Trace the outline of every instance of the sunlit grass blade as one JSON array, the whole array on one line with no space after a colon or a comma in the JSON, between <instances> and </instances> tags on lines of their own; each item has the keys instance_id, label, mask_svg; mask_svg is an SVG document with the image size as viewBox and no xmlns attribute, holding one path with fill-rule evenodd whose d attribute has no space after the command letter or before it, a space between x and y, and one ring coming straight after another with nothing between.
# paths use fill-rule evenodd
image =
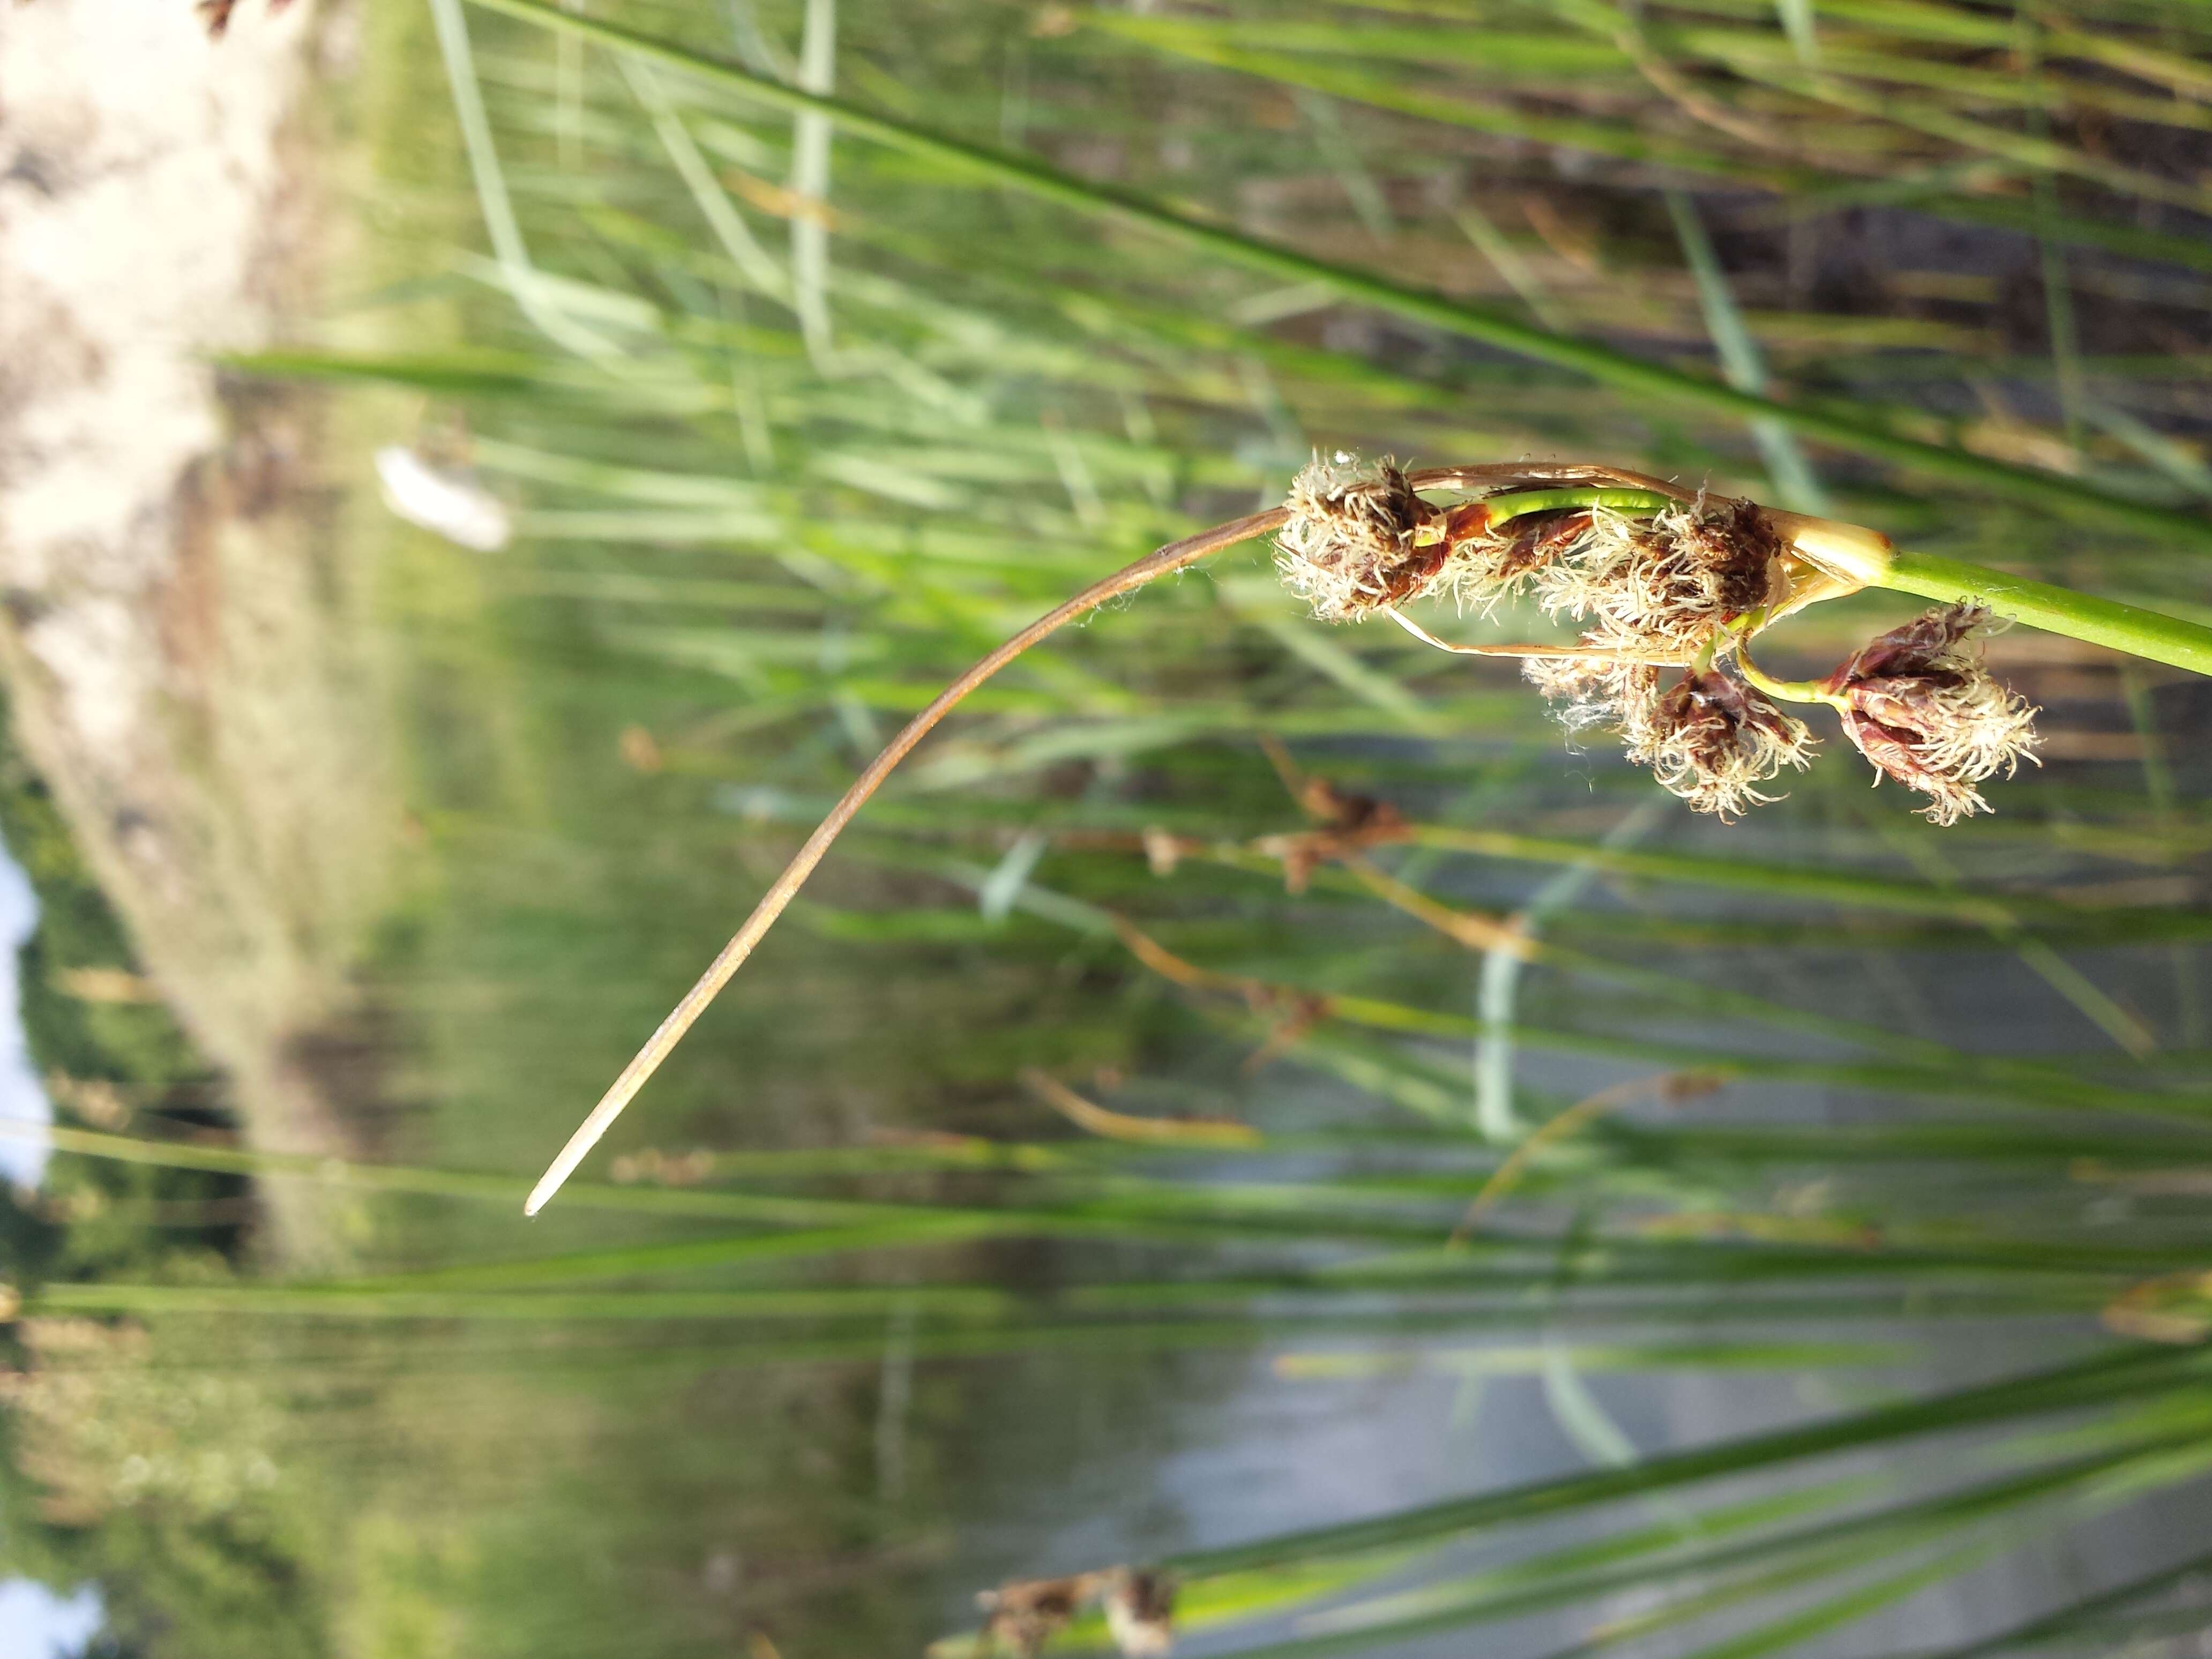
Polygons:
<instances>
[{"instance_id":1,"label":"sunlit grass blade","mask_svg":"<svg viewBox=\"0 0 2212 1659\"><path fill-rule=\"evenodd\" d=\"M1079 210L1121 218L1251 268L1290 280L1325 282L1346 297L1581 373L1635 398L1697 406L1718 415L1779 419L1803 435L2026 501L2096 514L2199 546L2212 546L2212 521L1959 450L1926 444L1826 405L1784 404L1638 359L1589 341L1561 337L1508 317L1280 247L1178 213L1133 191L1086 182L1030 158L1000 152L823 94L808 94L643 33L529 0L474 0L474 3L557 30L567 30L739 92L775 108L826 115L847 130L943 165Z\"/></svg>"},{"instance_id":2,"label":"sunlit grass blade","mask_svg":"<svg viewBox=\"0 0 2212 1659\"><path fill-rule=\"evenodd\" d=\"M1631 1468L1595 1471L1492 1494L1444 1502L1389 1516L1291 1532L1237 1546L1188 1553L1172 1559L1171 1565L1193 1575L1407 1544L1497 1524L1688 1486L1710 1479L1957 1429L1990 1427L2049 1413L2193 1386L2208 1359L2195 1352L2131 1351L2100 1355L2051 1370L1712 1446L1660 1455Z\"/></svg>"}]
</instances>

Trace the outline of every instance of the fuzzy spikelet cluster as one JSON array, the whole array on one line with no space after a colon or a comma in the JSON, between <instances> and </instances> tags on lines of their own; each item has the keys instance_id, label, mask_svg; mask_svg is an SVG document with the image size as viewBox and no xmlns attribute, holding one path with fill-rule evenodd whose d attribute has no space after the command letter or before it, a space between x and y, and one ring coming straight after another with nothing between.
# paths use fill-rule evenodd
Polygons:
<instances>
[{"instance_id":1,"label":"fuzzy spikelet cluster","mask_svg":"<svg viewBox=\"0 0 2212 1659\"><path fill-rule=\"evenodd\" d=\"M1437 514L1412 490L1402 472L1387 460L1374 468L1340 451L1328 462L1317 457L1296 476L1288 501L1289 520L1277 537L1277 567L1287 586L1308 600L1317 619L1348 620L1430 592L1449 557L1449 548L1441 538L1419 544L1415 533Z\"/></svg>"},{"instance_id":2,"label":"fuzzy spikelet cluster","mask_svg":"<svg viewBox=\"0 0 2212 1659\"><path fill-rule=\"evenodd\" d=\"M1814 741L1807 727L1742 681L1722 672L1690 672L1640 708L1632 709L1621 729L1630 759L1651 768L1658 782L1697 810L1712 813L1726 821L1775 798L1758 787L1775 778L1785 766L1801 770L1808 765Z\"/></svg>"},{"instance_id":3,"label":"fuzzy spikelet cluster","mask_svg":"<svg viewBox=\"0 0 2212 1659\"><path fill-rule=\"evenodd\" d=\"M1767 512L1751 501L1698 496L1644 516L1595 507L1526 513L1492 527L1483 500L1444 512L1423 501L1395 465L1367 466L1342 453L1298 474L1279 540L1278 568L1322 620L1353 619L1416 598L1447 596L1487 611L1510 594L1527 593L1549 615L1583 625L1578 656L1530 656L1522 671L1553 702L1571 732L1603 726L1619 733L1627 754L1692 806L1728 819L1772 798L1761 787L1810 763L1812 734L1755 686L1838 708L1850 742L1882 773L1929 797L1925 816L1942 825L1989 808L1975 786L2032 757L2034 708L1990 678L1970 641L1989 621L1984 608L1961 605L1937 611L1869 642L1818 686L1784 686L1732 659L1764 619L1788 609L1796 560Z\"/></svg>"},{"instance_id":4,"label":"fuzzy spikelet cluster","mask_svg":"<svg viewBox=\"0 0 2212 1659\"><path fill-rule=\"evenodd\" d=\"M1287 586L1307 599L1318 620L1345 621L1418 598L1443 597L1486 611L1512 592L1529 589L1547 613L1590 623L1589 641L1611 648L1671 648L1693 645L1724 620L1767 601L1779 580L1784 546L1759 507L1748 502L1698 501L1644 520L1601 509L1539 514L1486 532L1475 512L1466 534L1449 516L1419 499L1399 469L1387 460L1371 466L1340 451L1327 461L1317 457L1296 477L1288 500L1289 521L1277 537L1278 568Z\"/></svg>"},{"instance_id":5,"label":"fuzzy spikelet cluster","mask_svg":"<svg viewBox=\"0 0 2212 1659\"><path fill-rule=\"evenodd\" d=\"M1658 697L1662 670L1653 663L1598 661L1570 658L1533 658L1523 661L1522 672L1555 706L1555 713L1571 733L1609 725L1626 730L1641 719Z\"/></svg>"},{"instance_id":6,"label":"fuzzy spikelet cluster","mask_svg":"<svg viewBox=\"0 0 2212 1659\"><path fill-rule=\"evenodd\" d=\"M1723 622L1768 602L1782 580L1784 545L1760 509L1750 502L1710 503L1703 498L1648 519L1632 519L1602 509L1571 515L1579 532L1529 572L1537 600L1549 614L1592 623L1587 642L1610 648L1694 649Z\"/></svg>"},{"instance_id":7,"label":"fuzzy spikelet cluster","mask_svg":"<svg viewBox=\"0 0 2212 1659\"><path fill-rule=\"evenodd\" d=\"M1838 700L1845 735L1878 771L1930 798L1923 815L1943 826L1990 809L1976 786L2002 772L2010 776L2022 758L2033 759L2035 708L1990 676L1975 639L1987 631L1990 613L1981 605L1957 605L1929 611L1912 623L1878 636L1842 664L1823 682L1822 690Z\"/></svg>"},{"instance_id":8,"label":"fuzzy spikelet cluster","mask_svg":"<svg viewBox=\"0 0 2212 1659\"><path fill-rule=\"evenodd\" d=\"M1649 663L1538 659L1524 664L1524 674L1557 703L1559 715L1571 732L1604 726L1618 732L1631 761L1650 767L1661 785L1696 808L1728 819L1775 798L1759 788L1787 768L1804 769L1815 743L1807 727L1735 676L1716 670L1687 673L1668 684L1669 671Z\"/></svg>"},{"instance_id":9,"label":"fuzzy spikelet cluster","mask_svg":"<svg viewBox=\"0 0 2212 1659\"><path fill-rule=\"evenodd\" d=\"M1276 537L1277 568L1286 586L1307 600L1316 620L1358 620L1379 610L1419 599L1446 597L1460 606L1489 609L1548 555L1524 537L1482 535L1480 506L1446 514L1420 499L1400 469L1388 460L1370 465L1343 451L1326 461L1317 457L1297 475L1287 501L1288 521Z\"/></svg>"},{"instance_id":10,"label":"fuzzy spikelet cluster","mask_svg":"<svg viewBox=\"0 0 2212 1659\"><path fill-rule=\"evenodd\" d=\"M1662 785L1697 808L1727 818L1772 798L1759 789L1785 768L1804 768L1812 742L1807 728L1740 680L1717 671L1688 675L1669 686L1659 662L1690 659L1728 622L1777 598L1786 585L1784 544L1759 508L1746 501L1712 502L1702 498L1645 520L1632 519L1601 509L1562 516L1549 533L1553 551L1527 573L1536 599L1547 612L1587 623L1582 643L1594 651L1656 660L1531 659L1523 672L1553 700L1570 732L1607 726L1619 732L1630 759L1650 767Z\"/></svg>"}]
</instances>

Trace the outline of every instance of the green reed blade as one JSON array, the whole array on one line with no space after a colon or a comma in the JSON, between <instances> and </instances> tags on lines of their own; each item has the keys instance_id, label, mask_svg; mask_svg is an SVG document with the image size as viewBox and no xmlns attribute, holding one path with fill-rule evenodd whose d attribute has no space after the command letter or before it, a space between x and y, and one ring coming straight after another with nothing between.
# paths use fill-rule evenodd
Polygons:
<instances>
[{"instance_id":1,"label":"green reed blade","mask_svg":"<svg viewBox=\"0 0 2212 1659\"><path fill-rule=\"evenodd\" d=\"M1255 269L1293 281L1324 283L1340 294L1408 318L1586 374L1621 392L1658 402L1691 404L1723 416L1778 419L1806 436L2029 501L2100 515L2204 548L2212 548L2212 520L2117 495L2075 481L1905 437L1831 406L1786 404L1629 356L1592 342L1559 337L1511 317L1247 237L1225 228L1187 216L1135 191L1090 183L1036 160L984 147L824 94L807 93L659 39L532 0L474 0L477 4L555 30L570 31L613 49L632 52L783 110L824 114L848 131L906 152L1084 212L1104 212Z\"/></svg>"},{"instance_id":2,"label":"green reed blade","mask_svg":"<svg viewBox=\"0 0 2212 1659\"><path fill-rule=\"evenodd\" d=\"M1987 1427L2074 1407L2202 1386L2201 1377L2212 1370L2212 1358L2193 1351L2130 1349L2022 1376L1713 1445L1658 1455L1632 1468L1587 1472L1497 1492L1418 1507L1393 1515L1289 1532L1243 1544L1178 1554L1166 1565L1192 1575L1404 1544L1590 1506L1736 1474L1957 1429Z\"/></svg>"}]
</instances>

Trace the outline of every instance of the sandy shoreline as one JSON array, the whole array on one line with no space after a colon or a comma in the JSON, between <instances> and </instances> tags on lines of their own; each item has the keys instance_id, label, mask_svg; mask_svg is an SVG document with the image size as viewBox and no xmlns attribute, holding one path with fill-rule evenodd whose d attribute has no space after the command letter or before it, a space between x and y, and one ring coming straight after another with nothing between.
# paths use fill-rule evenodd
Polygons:
<instances>
[{"instance_id":1,"label":"sandy shoreline","mask_svg":"<svg viewBox=\"0 0 2212 1659\"><path fill-rule=\"evenodd\" d=\"M211 42L185 0L72 0L0 8L0 642L18 738L69 813L84 854L131 926L149 969L206 1053L227 1071L255 1143L294 1151L341 1151L347 1137L319 1066L331 1047L316 1035L343 1013L344 962L374 892L388 799L359 572L342 568L335 531L337 497L319 470L325 410L318 395L233 382L210 359L283 338L288 318L312 315L333 220L312 164L316 97L343 72L353 18L301 3L272 16L254 0ZM278 1203L280 1243L305 1248L314 1229Z\"/></svg>"}]
</instances>

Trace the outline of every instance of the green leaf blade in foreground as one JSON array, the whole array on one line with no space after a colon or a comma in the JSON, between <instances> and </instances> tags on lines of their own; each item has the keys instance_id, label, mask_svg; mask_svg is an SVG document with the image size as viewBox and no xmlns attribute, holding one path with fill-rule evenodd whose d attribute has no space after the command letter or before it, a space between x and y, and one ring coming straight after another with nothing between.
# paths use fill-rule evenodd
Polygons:
<instances>
[{"instance_id":1,"label":"green leaf blade in foreground","mask_svg":"<svg viewBox=\"0 0 2212 1659\"><path fill-rule=\"evenodd\" d=\"M2128 1349L2021 1377L1653 1458L1632 1467L1602 1469L1366 1519L1335 1523L1170 1559L1167 1565L1191 1576L1413 1543L1510 1521L1532 1519L1732 1474L1957 1429L1976 1428L2201 1382L2212 1366L2212 1355L2191 1350Z\"/></svg>"},{"instance_id":2,"label":"green leaf blade in foreground","mask_svg":"<svg viewBox=\"0 0 2212 1659\"><path fill-rule=\"evenodd\" d=\"M1185 216L1138 191L1091 183L1031 158L983 146L827 95L804 91L661 39L531 0L475 0L479 6L651 60L791 112L813 112L860 137L1086 214L1105 213L1247 267L1294 282L1313 283L1397 315L1589 376L1632 399L1698 407L1720 416L1775 418L1809 438L2027 502L2100 516L2212 551L2212 519L2120 495L2063 477L2011 465L1968 452L1923 442L1833 406L1787 404L1642 359L1595 342L1559 336L1517 319L1243 235L1227 228Z\"/></svg>"}]
</instances>

